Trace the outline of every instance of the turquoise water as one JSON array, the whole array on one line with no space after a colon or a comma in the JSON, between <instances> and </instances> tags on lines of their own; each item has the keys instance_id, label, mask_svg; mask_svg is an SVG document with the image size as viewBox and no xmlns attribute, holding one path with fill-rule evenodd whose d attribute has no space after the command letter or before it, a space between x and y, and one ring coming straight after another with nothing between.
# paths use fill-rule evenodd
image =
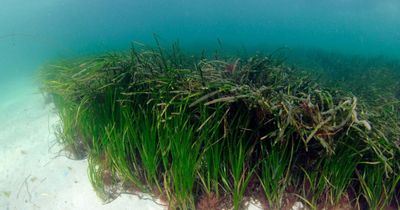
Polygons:
<instances>
[{"instance_id":1,"label":"turquoise water","mask_svg":"<svg viewBox=\"0 0 400 210\"><path fill-rule=\"evenodd\" d=\"M222 48L226 51L236 51L252 53L257 51L270 52L283 47L289 61L311 68L321 68L329 71L323 79L339 81L351 68L341 69L343 60L348 67L354 62L360 62L355 66L357 71L351 79L362 74L364 66L374 66L369 61L384 58L388 60L378 62L383 67L400 71L400 61L391 63L391 59L400 59L400 0L229 0L204 0L200 1L178 0L10 0L0 0L0 209L6 209L10 206L26 205L31 196L26 185L22 185L29 178L40 177L40 185L54 187L56 196L72 188L71 183L78 183L69 176L70 182L65 181L65 176L59 178L60 165L69 173L71 166L62 166L65 161L51 162L53 158L48 152L48 143L56 140L50 128L57 120L51 108L41 96L35 81L35 75L42 64L59 59L127 49L133 41L155 46L153 34L157 34L164 47L177 40L185 50L192 52L200 52L204 49L211 51ZM86 190L92 193L86 173L86 164L80 168L83 187L75 186L66 197L70 201L72 195L76 195L72 200L80 200L84 203L90 203L76 191L86 195ZM47 206L50 201L64 202L63 197L51 197L46 187L31 188L34 202L43 197L41 201L43 206ZM394 81L384 82L386 86L396 84L396 97L400 100L400 79L388 78ZM47 179L48 186L43 178L51 172L43 171L45 166L56 174ZM27 193L19 198L19 191L24 190L26 186ZM349 55L365 57L361 61ZM10 199L3 196L8 192L12 193ZM35 209L38 206L14 209ZM342 54L350 56L344 60ZM68 208L59 209L77 209L72 207Z\"/></svg>"},{"instance_id":2,"label":"turquoise water","mask_svg":"<svg viewBox=\"0 0 400 210\"><path fill-rule=\"evenodd\" d=\"M329 0L325 1L313 0L289 0L273 1L269 0L229 1L195 1L173 0L169 1L143 0L118 0L114 1L96 0L81 1L77 0L39 0L35 1L21 0L2 0L0 11L0 70L2 79L13 75L19 77L25 73L31 73L42 63L52 59L68 56L77 56L89 53L123 49L129 46L129 42L136 41L147 43L153 43L152 33L157 33L164 44L179 39L183 47L195 49L216 47L218 38L227 46L257 50L285 46L292 48L301 47L326 49L354 54L373 55L383 55L397 58L400 54L400 0Z\"/></svg>"}]
</instances>

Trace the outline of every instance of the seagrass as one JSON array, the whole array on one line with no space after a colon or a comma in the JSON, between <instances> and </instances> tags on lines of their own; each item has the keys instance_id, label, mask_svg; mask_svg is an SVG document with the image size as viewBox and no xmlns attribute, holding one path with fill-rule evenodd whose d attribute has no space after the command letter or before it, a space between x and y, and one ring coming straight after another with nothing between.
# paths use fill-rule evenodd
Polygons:
<instances>
[{"instance_id":1,"label":"seagrass","mask_svg":"<svg viewBox=\"0 0 400 210\"><path fill-rule=\"evenodd\" d=\"M229 56L185 55L176 45L170 50L164 50L159 44L153 49L135 49L125 52L65 61L47 65L40 71L43 92L52 97L61 120L58 136L70 157L81 158L89 155L89 172L94 188L105 201L110 201L121 193L146 192L164 201L171 209L244 208L245 201L252 197L263 201L266 207L279 209L285 206L284 198L292 194L312 208L322 206L336 206L345 196L353 206L367 205L372 208L381 208L391 205L398 205L400 168L398 163L400 134L398 108L399 102L394 93L383 96L382 103L367 101L367 94L354 92L325 83L321 83L307 72L285 64L268 55L258 55L248 58ZM384 84L376 84L377 89ZM366 176L367 172L376 176Z\"/></svg>"}]
</instances>

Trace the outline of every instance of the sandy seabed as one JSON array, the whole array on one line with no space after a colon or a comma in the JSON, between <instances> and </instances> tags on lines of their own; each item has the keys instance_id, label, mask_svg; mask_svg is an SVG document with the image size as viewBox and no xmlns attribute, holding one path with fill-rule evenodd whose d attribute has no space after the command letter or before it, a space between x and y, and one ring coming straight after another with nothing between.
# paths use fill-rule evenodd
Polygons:
<instances>
[{"instance_id":1,"label":"sandy seabed","mask_svg":"<svg viewBox=\"0 0 400 210\"><path fill-rule=\"evenodd\" d=\"M59 155L61 148L57 143L54 133L55 126L60 122L51 104L46 104L44 98L39 91L37 86L32 81L32 77L18 81L12 81L0 84L0 210L25 210L34 209L63 210L94 209L98 210L107 209L136 209L140 210L153 209L165 209L165 207L158 205L151 200L141 199L137 196L123 194L111 203L103 204L94 191L87 176L87 160L75 161Z\"/></svg>"}]
</instances>

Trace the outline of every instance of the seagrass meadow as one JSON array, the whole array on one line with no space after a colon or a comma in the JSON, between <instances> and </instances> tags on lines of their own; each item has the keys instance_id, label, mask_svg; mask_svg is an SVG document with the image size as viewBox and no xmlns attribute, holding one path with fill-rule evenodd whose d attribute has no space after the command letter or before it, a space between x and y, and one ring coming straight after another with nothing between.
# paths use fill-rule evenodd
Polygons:
<instances>
[{"instance_id":1,"label":"seagrass meadow","mask_svg":"<svg viewBox=\"0 0 400 210\"><path fill-rule=\"evenodd\" d=\"M249 200L258 200L265 209L290 209L295 201L301 201L310 209L398 209L400 200L400 85L399 62L386 60L382 58L370 59L313 51L305 53L298 66L285 62L274 54L256 54L252 56L238 56L220 53L190 55L174 44L170 50L158 45L152 48L132 47L129 51L54 62L43 67L39 73L43 93L53 102L60 119L57 136L69 157L77 159L88 158L90 180L99 197L108 203L122 193L146 192L159 199L170 209L244 209ZM309 65L299 65L303 63L306 58Z\"/></svg>"}]
</instances>

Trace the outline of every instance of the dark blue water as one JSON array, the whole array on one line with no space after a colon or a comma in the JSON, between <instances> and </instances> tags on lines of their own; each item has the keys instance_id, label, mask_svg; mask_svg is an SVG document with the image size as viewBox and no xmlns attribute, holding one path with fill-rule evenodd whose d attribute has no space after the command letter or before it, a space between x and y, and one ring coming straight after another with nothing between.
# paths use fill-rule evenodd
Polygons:
<instances>
[{"instance_id":1,"label":"dark blue water","mask_svg":"<svg viewBox=\"0 0 400 210\"><path fill-rule=\"evenodd\" d=\"M362 55L383 55L391 57L400 57L400 1L396 0L278 0L245 0L217 1L206 0L200 1L168 0L115 0L111 1L101 0L35 0L2 0L0 8L0 74L1 80L34 72L41 64L52 59L128 48L131 41L154 44L152 34L157 33L163 43L167 44L178 39L183 47L195 49L216 47L218 38L227 46L257 50L285 46L292 48L301 47L322 49Z\"/></svg>"}]
</instances>

